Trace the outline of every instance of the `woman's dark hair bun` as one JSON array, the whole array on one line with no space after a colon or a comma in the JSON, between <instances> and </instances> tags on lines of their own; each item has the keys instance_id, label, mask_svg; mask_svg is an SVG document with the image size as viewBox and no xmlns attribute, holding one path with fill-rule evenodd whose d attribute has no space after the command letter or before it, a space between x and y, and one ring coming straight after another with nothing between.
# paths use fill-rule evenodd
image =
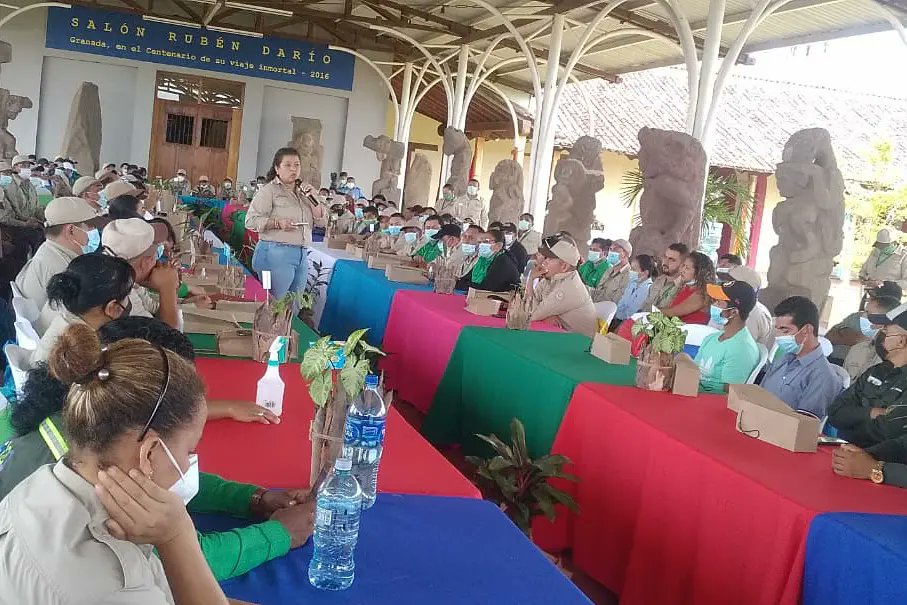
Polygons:
<instances>
[{"instance_id":1,"label":"woman's dark hair bun","mask_svg":"<svg viewBox=\"0 0 907 605\"><path fill-rule=\"evenodd\" d=\"M65 271L51 277L46 288L48 300L68 306L65 303L77 300L79 296L81 288L81 284L79 278L71 272Z\"/></svg>"},{"instance_id":2,"label":"woman's dark hair bun","mask_svg":"<svg viewBox=\"0 0 907 605\"><path fill-rule=\"evenodd\" d=\"M48 368L51 376L65 384L70 385L76 383L85 384L98 379L97 372L103 368L103 355L101 343L95 330L84 324L76 323L67 328L59 337L48 358Z\"/></svg>"}]
</instances>

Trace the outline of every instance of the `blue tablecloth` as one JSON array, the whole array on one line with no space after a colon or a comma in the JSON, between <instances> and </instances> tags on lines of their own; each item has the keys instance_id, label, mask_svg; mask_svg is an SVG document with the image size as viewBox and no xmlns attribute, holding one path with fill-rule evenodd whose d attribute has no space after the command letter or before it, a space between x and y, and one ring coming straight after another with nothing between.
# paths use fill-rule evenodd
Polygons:
<instances>
[{"instance_id":1,"label":"blue tablecloth","mask_svg":"<svg viewBox=\"0 0 907 605\"><path fill-rule=\"evenodd\" d=\"M323 335L330 335L337 340L345 340L355 329L370 328L366 338L370 344L379 346L382 342L393 296L400 289L431 290L431 286L400 283L388 281L383 270L369 269L366 263L360 261L338 260L335 265L327 292L326 302L318 331Z\"/></svg>"},{"instance_id":2,"label":"blue tablecloth","mask_svg":"<svg viewBox=\"0 0 907 605\"><path fill-rule=\"evenodd\" d=\"M846 513L830 513L816 516L810 526L807 542L805 569L803 583L803 605L907 605L907 516ZM905 512L907 512L907 491L905 491Z\"/></svg>"},{"instance_id":3,"label":"blue tablecloth","mask_svg":"<svg viewBox=\"0 0 907 605\"><path fill-rule=\"evenodd\" d=\"M590 605L585 596L551 564L537 548L492 503L472 499L384 494L379 494L376 505L363 514L356 554L356 578L351 589L337 593L318 591L309 584L307 572L312 552L311 542L287 556L270 562L243 576L221 583L229 597L264 605L317 604L344 605L460 605L469 604L534 605ZM242 523L238 520L199 514L195 521L202 530L225 530Z\"/></svg>"}]
</instances>

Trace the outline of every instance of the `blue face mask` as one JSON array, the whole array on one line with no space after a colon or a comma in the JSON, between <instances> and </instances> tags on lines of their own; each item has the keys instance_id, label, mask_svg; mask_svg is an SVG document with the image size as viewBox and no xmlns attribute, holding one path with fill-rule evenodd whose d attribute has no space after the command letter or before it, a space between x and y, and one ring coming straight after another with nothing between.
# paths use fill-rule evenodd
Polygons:
<instances>
[{"instance_id":1,"label":"blue face mask","mask_svg":"<svg viewBox=\"0 0 907 605\"><path fill-rule=\"evenodd\" d=\"M607 257L609 264L613 265L617 265L620 261L620 257L618 253L614 251L609 251Z\"/></svg>"},{"instance_id":2,"label":"blue face mask","mask_svg":"<svg viewBox=\"0 0 907 605\"><path fill-rule=\"evenodd\" d=\"M461 249L464 255L468 256L472 256L476 251L476 245L467 243L461 244Z\"/></svg>"},{"instance_id":3,"label":"blue face mask","mask_svg":"<svg viewBox=\"0 0 907 605\"><path fill-rule=\"evenodd\" d=\"M873 339L880 330L876 328L873 328L870 322L867 317L860 317L860 329L862 334L868 338Z\"/></svg>"},{"instance_id":4,"label":"blue face mask","mask_svg":"<svg viewBox=\"0 0 907 605\"><path fill-rule=\"evenodd\" d=\"M355 210L355 217L358 219L362 219L364 215L363 209L359 207L358 206Z\"/></svg>"},{"instance_id":5,"label":"blue face mask","mask_svg":"<svg viewBox=\"0 0 907 605\"><path fill-rule=\"evenodd\" d=\"M492 256L493 252L491 243L483 242L478 245L478 253L480 257L486 258Z\"/></svg>"},{"instance_id":6,"label":"blue face mask","mask_svg":"<svg viewBox=\"0 0 907 605\"><path fill-rule=\"evenodd\" d=\"M427 238L431 238L439 232L439 229L426 229L425 231L425 235Z\"/></svg>"},{"instance_id":7,"label":"blue face mask","mask_svg":"<svg viewBox=\"0 0 907 605\"><path fill-rule=\"evenodd\" d=\"M12 182L12 176L8 174L2 174L4 175L0 175L0 186L5 187L11 184Z\"/></svg>"},{"instance_id":8,"label":"blue face mask","mask_svg":"<svg viewBox=\"0 0 907 605\"><path fill-rule=\"evenodd\" d=\"M710 314L711 320L714 324L723 326L727 324L727 319L720 314L725 310L713 304L710 308Z\"/></svg>"},{"instance_id":9,"label":"blue face mask","mask_svg":"<svg viewBox=\"0 0 907 605\"><path fill-rule=\"evenodd\" d=\"M85 232L87 236L87 240L86 244L80 246L83 254L90 254L96 251L100 247L101 239L100 233L98 229L94 228Z\"/></svg>"},{"instance_id":10,"label":"blue face mask","mask_svg":"<svg viewBox=\"0 0 907 605\"><path fill-rule=\"evenodd\" d=\"M401 233L402 227L403 226L388 226L387 229L387 233L392 236L397 236Z\"/></svg>"},{"instance_id":11,"label":"blue face mask","mask_svg":"<svg viewBox=\"0 0 907 605\"><path fill-rule=\"evenodd\" d=\"M407 243L412 244L416 243L417 239L417 234L413 232L406 232L408 233L404 233L404 238Z\"/></svg>"},{"instance_id":12,"label":"blue face mask","mask_svg":"<svg viewBox=\"0 0 907 605\"><path fill-rule=\"evenodd\" d=\"M794 335L783 335L781 336L777 336L775 341L779 349L780 349L786 353L792 353L796 355L800 353L803 347L802 343L797 343Z\"/></svg>"}]
</instances>

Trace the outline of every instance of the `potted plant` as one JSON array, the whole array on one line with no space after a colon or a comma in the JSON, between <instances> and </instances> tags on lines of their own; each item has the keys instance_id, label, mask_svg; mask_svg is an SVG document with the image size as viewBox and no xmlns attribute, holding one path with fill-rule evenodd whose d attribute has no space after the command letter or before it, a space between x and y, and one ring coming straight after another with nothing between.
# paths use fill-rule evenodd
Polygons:
<instances>
[{"instance_id":1,"label":"potted plant","mask_svg":"<svg viewBox=\"0 0 907 605\"><path fill-rule=\"evenodd\" d=\"M548 479L559 479L574 482L580 481L576 476L563 472L563 465L572 463L565 455L549 454L534 460L528 454L524 427L520 420L513 418L511 422L511 440L508 446L495 435L476 435L491 446L497 454L488 460L471 455L465 458L475 466L479 486L485 498L496 503L525 534L529 537L532 517L543 514L552 522L555 518L555 504L562 504L575 513L579 512L577 504L569 494L551 485Z\"/></svg>"},{"instance_id":2,"label":"potted plant","mask_svg":"<svg viewBox=\"0 0 907 605\"><path fill-rule=\"evenodd\" d=\"M686 336L682 329L683 324L677 317L668 317L659 312L649 313L645 320L635 322L632 329L634 351L638 352L636 381L637 387L655 391L667 391L672 389L675 367L675 355L683 350Z\"/></svg>"},{"instance_id":3,"label":"potted plant","mask_svg":"<svg viewBox=\"0 0 907 605\"><path fill-rule=\"evenodd\" d=\"M323 469L330 469L341 451L345 422L349 403L363 392L366 377L370 372L374 358L385 355L381 350L368 344L363 337L368 329L354 331L344 343L332 341L330 336L321 337L304 353L300 368L302 376L308 381L308 389L315 406L315 414L310 433L312 448L310 481L314 482Z\"/></svg>"}]
</instances>

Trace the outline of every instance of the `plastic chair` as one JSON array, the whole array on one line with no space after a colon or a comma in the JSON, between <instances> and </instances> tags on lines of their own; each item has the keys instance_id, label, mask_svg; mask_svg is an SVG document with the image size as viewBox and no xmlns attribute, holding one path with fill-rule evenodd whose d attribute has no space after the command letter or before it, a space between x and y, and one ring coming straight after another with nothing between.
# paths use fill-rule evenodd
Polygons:
<instances>
[{"instance_id":1,"label":"plastic chair","mask_svg":"<svg viewBox=\"0 0 907 605\"><path fill-rule=\"evenodd\" d=\"M760 358L759 362L747 380L747 384L754 384L760 373L767 363L769 357L769 353L766 347L762 343L757 343L760 353Z\"/></svg>"},{"instance_id":2,"label":"plastic chair","mask_svg":"<svg viewBox=\"0 0 907 605\"><path fill-rule=\"evenodd\" d=\"M23 348L11 343L7 343L3 348L11 373L17 395L21 395L27 378L27 373L31 366L31 361L32 351Z\"/></svg>"},{"instance_id":3,"label":"plastic chair","mask_svg":"<svg viewBox=\"0 0 907 605\"><path fill-rule=\"evenodd\" d=\"M13 297L12 304L16 317L16 321L24 320L33 325L37 320L40 315L40 311L33 300L20 297Z\"/></svg>"},{"instance_id":4,"label":"plastic chair","mask_svg":"<svg viewBox=\"0 0 907 605\"><path fill-rule=\"evenodd\" d=\"M612 301L601 301L595 304L597 317L603 322L609 326L617 310L617 304Z\"/></svg>"},{"instance_id":5,"label":"plastic chair","mask_svg":"<svg viewBox=\"0 0 907 605\"><path fill-rule=\"evenodd\" d=\"M36 350L41 338L32 325L32 324L24 320L16 320L14 324L16 336L16 343L21 347L30 351Z\"/></svg>"},{"instance_id":6,"label":"plastic chair","mask_svg":"<svg viewBox=\"0 0 907 605\"><path fill-rule=\"evenodd\" d=\"M685 345L699 347L706 337L712 334L720 331L709 326L698 324L685 324L681 329L686 333Z\"/></svg>"}]
</instances>

